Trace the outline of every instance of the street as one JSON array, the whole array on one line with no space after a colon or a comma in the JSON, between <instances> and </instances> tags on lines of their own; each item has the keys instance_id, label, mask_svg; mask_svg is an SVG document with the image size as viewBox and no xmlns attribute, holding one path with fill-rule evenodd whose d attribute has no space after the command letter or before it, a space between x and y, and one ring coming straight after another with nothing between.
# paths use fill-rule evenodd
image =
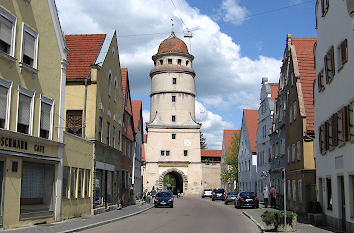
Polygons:
<instances>
[{"instance_id":1,"label":"street","mask_svg":"<svg viewBox=\"0 0 354 233\"><path fill-rule=\"evenodd\" d=\"M222 201L213 202L208 198L204 199L200 198L185 197L184 199L175 199L174 209L166 208L154 208L141 214L118 221L113 223L90 229L83 232L98 232L103 233L107 232L136 233L179 233L183 232L190 233L224 233L235 232L246 233L261 232L252 221L242 214L242 211L234 208L231 204L226 207Z\"/></svg>"}]
</instances>

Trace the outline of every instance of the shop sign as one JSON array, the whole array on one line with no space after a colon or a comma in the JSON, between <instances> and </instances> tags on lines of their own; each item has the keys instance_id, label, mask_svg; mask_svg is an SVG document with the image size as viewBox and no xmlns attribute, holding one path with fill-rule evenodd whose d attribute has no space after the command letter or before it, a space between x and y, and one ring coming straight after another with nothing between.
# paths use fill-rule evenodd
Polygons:
<instances>
[{"instance_id":1,"label":"shop sign","mask_svg":"<svg viewBox=\"0 0 354 233\"><path fill-rule=\"evenodd\" d=\"M4 136L0 136L0 148L1 148L18 151L16 150L19 150L29 152L41 153L41 154L45 153L45 147L44 145L36 144L31 143L25 140L18 139L10 137Z\"/></svg>"}]
</instances>

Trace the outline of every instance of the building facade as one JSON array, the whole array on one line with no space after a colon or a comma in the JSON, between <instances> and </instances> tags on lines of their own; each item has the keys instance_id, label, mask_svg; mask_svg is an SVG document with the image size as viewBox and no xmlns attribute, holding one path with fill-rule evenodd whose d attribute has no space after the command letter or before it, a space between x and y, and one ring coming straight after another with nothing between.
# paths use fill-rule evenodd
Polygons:
<instances>
[{"instance_id":1,"label":"building facade","mask_svg":"<svg viewBox=\"0 0 354 233\"><path fill-rule=\"evenodd\" d=\"M141 168L142 166L142 153L143 137L144 131L143 126L142 105L142 101L140 100L133 100L132 102L132 106L134 122L134 130L135 136L133 160L133 164L132 185L133 183L135 197L141 198L143 189Z\"/></svg>"},{"instance_id":2,"label":"building facade","mask_svg":"<svg viewBox=\"0 0 354 233\"><path fill-rule=\"evenodd\" d=\"M68 60L71 63L68 67L66 85L65 113L66 131L70 133L89 140L94 143L94 165L92 179L93 177L93 212L97 213L116 207L121 202L120 193L122 189L121 166L122 144L121 140L122 136L123 122L123 102L122 85L116 32L108 34L66 35L66 41L69 49ZM70 169L70 174L78 170L73 166L74 170ZM73 193L73 198L77 195Z\"/></svg>"},{"instance_id":3,"label":"building facade","mask_svg":"<svg viewBox=\"0 0 354 233\"><path fill-rule=\"evenodd\" d=\"M353 105L354 95L352 89L354 84L353 77L354 68L353 57L351 57L354 53L354 40L353 33L354 23L353 19L354 15L354 6L353 1L346 0L344 1L317 1L316 6L316 17L318 37L317 45L315 47L315 60L317 79L314 87L315 105L315 130L316 134L315 149L316 167L317 199L320 203L326 218L326 224L348 232L354 232L354 222L353 218L354 214L354 162L353 157L354 145L350 142L354 142L354 124Z\"/></svg>"},{"instance_id":4,"label":"building facade","mask_svg":"<svg viewBox=\"0 0 354 233\"><path fill-rule=\"evenodd\" d=\"M256 138L258 123L258 110L254 110L244 109L243 114L241 130L238 158L238 169L239 173L238 178L239 187L240 191L254 192L257 193L257 155Z\"/></svg>"},{"instance_id":5,"label":"building facade","mask_svg":"<svg viewBox=\"0 0 354 233\"><path fill-rule=\"evenodd\" d=\"M61 190L62 160L64 152L63 133L63 115L65 91L66 58L67 50L60 26L55 4L53 0L37 2L16 0L12 1L1 1L0 6L0 42L1 46L0 53L0 224L4 229L31 225L40 222L53 222L60 218L61 202Z\"/></svg>"},{"instance_id":6,"label":"building facade","mask_svg":"<svg viewBox=\"0 0 354 233\"><path fill-rule=\"evenodd\" d=\"M202 177L200 143L200 130L201 124L196 122L195 113L195 72L192 67L192 63L194 58L188 51L187 45L172 32L170 37L164 40L160 45L157 53L152 57L155 66L150 72L151 86L150 122L146 123L148 134L148 139L146 149L146 163L144 187L150 190L154 186L160 189L166 189L164 182L165 175L173 178L177 182L173 192L182 192L187 195L200 195L202 188Z\"/></svg>"},{"instance_id":7,"label":"building facade","mask_svg":"<svg viewBox=\"0 0 354 233\"><path fill-rule=\"evenodd\" d=\"M221 186L221 179L220 181L221 173L221 158L222 150L201 150L202 173L203 187L203 189L207 189L220 188Z\"/></svg>"},{"instance_id":8,"label":"building facade","mask_svg":"<svg viewBox=\"0 0 354 233\"><path fill-rule=\"evenodd\" d=\"M262 86L260 96L260 106L258 112L258 119L257 140L256 138L257 146L257 185L258 189L257 191L259 200L263 200L263 189L266 188L270 191L271 185L270 175L269 171L271 166L270 162L271 146L269 135L272 125L272 121L274 113L275 107L275 102L277 97L278 91L278 83L268 83L268 78L262 78Z\"/></svg>"}]
</instances>

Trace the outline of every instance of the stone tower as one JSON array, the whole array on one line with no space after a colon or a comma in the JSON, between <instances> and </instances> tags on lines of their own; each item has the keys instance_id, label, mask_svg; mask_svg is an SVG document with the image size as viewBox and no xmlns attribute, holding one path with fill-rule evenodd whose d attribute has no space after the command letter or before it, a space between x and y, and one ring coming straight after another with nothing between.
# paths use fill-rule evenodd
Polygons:
<instances>
[{"instance_id":1,"label":"stone tower","mask_svg":"<svg viewBox=\"0 0 354 233\"><path fill-rule=\"evenodd\" d=\"M146 164L144 176L144 188L150 189L154 186L160 189L171 189L175 193L179 191L185 194L195 194L200 195L202 184L201 155L200 150L200 130L201 124L197 123L195 117L195 72L192 67L192 63L194 58L189 52L185 43L172 32L171 35L160 44L157 54L153 55L154 67L150 72L151 84L150 122L146 123L148 134L146 153ZM175 183L167 185L163 182L165 175L169 175L175 179Z\"/></svg>"}]
</instances>

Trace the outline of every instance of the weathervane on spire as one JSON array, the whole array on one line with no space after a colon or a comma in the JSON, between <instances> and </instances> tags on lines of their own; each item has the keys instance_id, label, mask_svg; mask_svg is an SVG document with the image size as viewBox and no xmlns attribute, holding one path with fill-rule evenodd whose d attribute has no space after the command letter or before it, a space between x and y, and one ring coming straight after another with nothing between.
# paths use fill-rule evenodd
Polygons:
<instances>
[{"instance_id":1,"label":"weathervane on spire","mask_svg":"<svg viewBox=\"0 0 354 233\"><path fill-rule=\"evenodd\" d=\"M172 32L174 32L174 23L172 18L170 19L171 21Z\"/></svg>"}]
</instances>

